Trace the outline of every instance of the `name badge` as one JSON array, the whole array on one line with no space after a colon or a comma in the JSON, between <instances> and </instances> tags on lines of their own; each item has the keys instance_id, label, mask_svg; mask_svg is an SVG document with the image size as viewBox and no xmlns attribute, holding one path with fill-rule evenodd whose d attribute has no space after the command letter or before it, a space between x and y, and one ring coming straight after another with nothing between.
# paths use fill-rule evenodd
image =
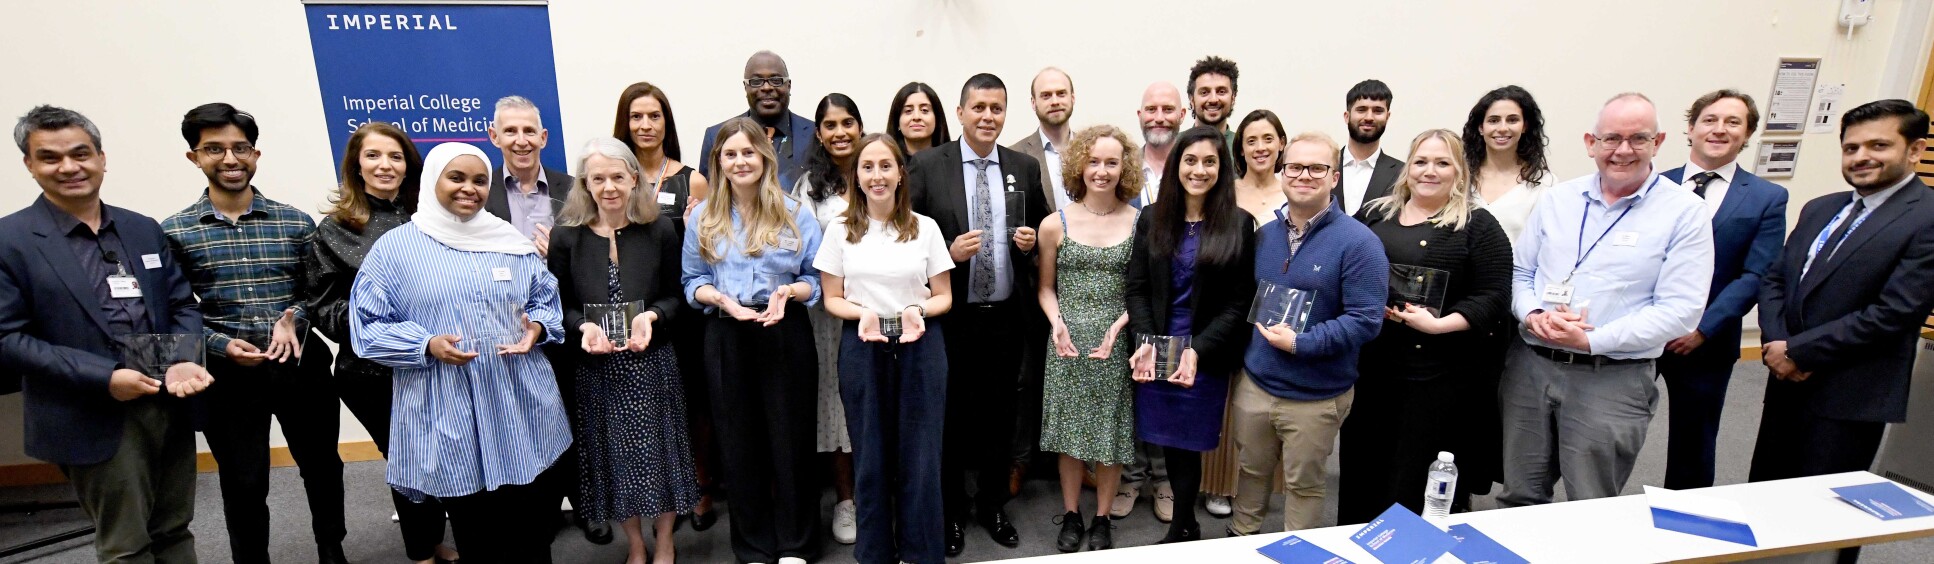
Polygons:
<instances>
[{"instance_id":1,"label":"name badge","mask_svg":"<svg viewBox=\"0 0 1934 564\"><path fill-rule=\"evenodd\" d=\"M676 199L676 194L671 193L659 192L656 196L657 203L661 205L671 205L675 203Z\"/></svg>"},{"instance_id":2,"label":"name badge","mask_svg":"<svg viewBox=\"0 0 1934 564\"><path fill-rule=\"evenodd\" d=\"M778 245L781 249L794 252L800 251L800 241L798 238L782 237L778 241Z\"/></svg>"},{"instance_id":3,"label":"name badge","mask_svg":"<svg viewBox=\"0 0 1934 564\"><path fill-rule=\"evenodd\" d=\"M1561 304L1570 304L1573 298L1574 289L1570 284L1554 283L1546 286L1543 292L1541 300L1546 303Z\"/></svg>"},{"instance_id":4,"label":"name badge","mask_svg":"<svg viewBox=\"0 0 1934 564\"><path fill-rule=\"evenodd\" d=\"M507 267L495 267L491 272L493 281L507 282L512 280L511 270Z\"/></svg>"},{"instance_id":5,"label":"name badge","mask_svg":"<svg viewBox=\"0 0 1934 564\"><path fill-rule=\"evenodd\" d=\"M142 294L138 281L134 276L118 274L108 276L107 281L110 288L110 294L112 298L141 298Z\"/></svg>"},{"instance_id":6,"label":"name badge","mask_svg":"<svg viewBox=\"0 0 1934 564\"><path fill-rule=\"evenodd\" d=\"M145 268L151 270L161 268L162 264L158 254L146 254L141 256Z\"/></svg>"},{"instance_id":7,"label":"name badge","mask_svg":"<svg viewBox=\"0 0 1934 564\"><path fill-rule=\"evenodd\" d=\"M1613 245L1628 247L1637 245L1640 238L1640 234L1634 230L1616 233L1613 238Z\"/></svg>"}]
</instances>

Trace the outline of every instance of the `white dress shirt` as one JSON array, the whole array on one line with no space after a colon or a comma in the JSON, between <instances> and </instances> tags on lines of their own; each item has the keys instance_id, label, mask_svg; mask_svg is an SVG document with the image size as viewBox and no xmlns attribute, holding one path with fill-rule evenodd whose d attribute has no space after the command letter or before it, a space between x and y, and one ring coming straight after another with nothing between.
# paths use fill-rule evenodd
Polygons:
<instances>
[{"instance_id":1,"label":"white dress shirt","mask_svg":"<svg viewBox=\"0 0 1934 564\"><path fill-rule=\"evenodd\" d=\"M1721 206L1732 182L1736 177L1740 169L1736 160L1720 166L1712 170L1717 176L1706 188L1704 197L1708 210L1715 213ZM1697 189L1690 180L1695 175L1706 171L1694 162L1688 161L1685 165L1681 179L1684 186L1688 191Z\"/></svg>"},{"instance_id":2,"label":"white dress shirt","mask_svg":"<svg viewBox=\"0 0 1934 564\"><path fill-rule=\"evenodd\" d=\"M1056 209L1061 209L1071 204L1072 200L1065 190L1062 174L1061 157L1057 148L1045 133L1036 131L1041 140L1043 155L1043 165L1048 174L1054 200L1056 201Z\"/></svg>"},{"instance_id":3,"label":"white dress shirt","mask_svg":"<svg viewBox=\"0 0 1934 564\"><path fill-rule=\"evenodd\" d=\"M1144 162L1142 169L1145 177L1142 192L1133 202L1137 208L1144 208L1152 204L1156 201L1162 173Z\"/></svg>"},{"instance_id":4,"label":"white dress shirt","mask_svg":"<svg viewBox=\"0 0 1934 564\"><path fill-rule=\"evenodd\" d=\"M1346 146L1341 153L1343 164L1337 173L1342 174L1342 198L1343 210L1347 213L1354 213L1364 202L1365 196L1377 163L1382 155L1380 147L1366 158L1361 160L1352 159L1350 152Z\"/></svg>"}]
</instances>

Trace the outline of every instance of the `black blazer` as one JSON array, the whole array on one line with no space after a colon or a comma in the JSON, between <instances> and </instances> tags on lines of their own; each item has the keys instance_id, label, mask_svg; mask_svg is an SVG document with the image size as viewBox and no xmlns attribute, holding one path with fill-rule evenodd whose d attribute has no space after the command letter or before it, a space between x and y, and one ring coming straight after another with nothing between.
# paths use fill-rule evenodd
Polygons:
<instances>
[{"instance_id":1,"label":"black blazer","mask_svg":"<svg viewBox=\"0 0 1934 564\"><path fill-rule=\"evenodd\" d=\"M961 145L957 140L918 153L909 167L909 185L913 211L935 220L946 243L950 245L955 238L972 229L963 175ZM996 146L1003 178L991 178L992 182L1005 183L1005 191L1024 192L1025 211L1022 226L1038 227L1049 209L1040 186L1040 164L1035 159L1019 152ZM1009 302L1037 304L1037 273L1034 252L1024 253L1017 248L1010 248L1013 276ZM951 277L957 304L965 304L970 288L970 262L956 262L954 272L961 273ZM1001 243L1014 245L1010 239Z\"/></svg>"},{"instance_id":2,"label":"black blazer","mask_svg":"<svg viewBox=\"0 0 1934 564\"><path fill-rule=\"evenodd\" d=\"M575 188L575 178L566 172L544 167L543 172L551 200L553 219L559 214L571 190ZM489 194L485 203L485 210L507 222L512 221L512 216L508 205L506 181L502 170L495 170Z\"/></svg>"},{"instance_id":3,"label":"black blazer","mask_svg":"<svg viewBox=\"0 0 1934 564\"><path fill-rule=\"evenodd\" d=\"M1780 257L1766 276L1760 292L1759 316L1763 342L1787 341L1787 353L1800 369L1814 374L1803 382L1768 380L1768 395L1781 391L1804 395L1809 410L1817 416L1841 420L1900 423L1906 416L1910 378L1920 326L1934 306L1934 193L1916 177L1875 210L1843 242L1830 259L1821 259L1802 277L1809 250L1829 222L1852 197L1848 191L1817 197L1805 205Z\"/></svg>"},{"instance_id":4,"label":"black blazer","mask_svg":"<svg viewBox=\"0 0 1934 564\"><path fill-rule=\"evenodd\" d=\"M1426 334L1386 318L1377 337L1365 345L1359 359L1360 373L1367 377L1374 375L1395 375L1412 380L1428 380L1461 368L1495 365L1489 357L1494 349L1481 344L1494 324L1510 317L1513 268L1513 248L1497 220L1486 210L1474 209L1464 228L1456 231L1441 226L1433 228L1421 266L1450 272L1451 279L1445 295L1445 306L1439 315L1462 314L1470 325L1470 330L1434 335ZM1382 213L1372 213L1367 208L1358 212L1356 219L1368 226L1385 221Z\"/></svg>"},{"instance_id":5,"label":"black blazer","mask_svg":"<svg viewBox=\"0 0 1934 564\"><path fill-rule=\"evenodd\" d=\"M1356 210L1343 210L1354 215L1363 210L1368 202L1388 195L1403 170L1404 163L1402 159L1393 157L1387 152L1379 152L1379 158L1374 168L1362 200L1358 205ZM1342 165L1347 147L1338 152L1336 165L1339 177L1337 186L1332 190L1332 201L1334 206L1341 209L1343 180Z\"/></svg>"},{"instance_id":6,"label":"black blazer","mask_svg":"<svg viewBox=\"0 0 1934 564\"><path fill-rule=\"evenodd\" d=\"M662 217L648 224L627 226L615 232L618 247L620 284L628 301L646 301L648 311L656 311L659 319L652 324L653 337L648 348L655 349L671 342L670 326L682 298L681 273L681 243L668 218ZM552 231L547 262L550 270L559 280L559 294L568 348L579 352L582 333L577 329L586 319L583 310L584 303L609 303L610 239L600 236L588 226L560 226Z\"/></svg>"},{"instance_id":7,"label":"black blazer","mask_svg":"<svg viewBox=\"0 0 1934 564\"><path fill-rule=\"evenodd\" d=\"M1197 353L1198 373L1227 376L1240 367L1252 330L1246 318L1255 292L1254 257L1255 233L1247 220L1230 225L1241 232L1242 248L1232 263L1216 266L1199 265L1193 276L1190 303L1191 346ZM1125 295L1131 330L1137 335L1161 335L1166 333L1171 312L1172 292L1172 258L1159 258L1145 245L1155 214L1143 213L1137 221L1125 282Z\"/></svg>"},{"instance_id":8,"label":"black blazer","mask_svg":"<svg viewBox=\"0 0 1934 564\"><path fill-rule=\"evenodd\" d=\"M96 281L88 278L50 215L53 205L42 196L29 206L0 220L0 284L0 366L19 376L24 394L25 453L33 458L61 465L96 464L110 459L121 446L126 406L107 393L110 376L121 360L94 289ZM127 253L128 272L138 280L151 328L158 333L203 333L202 318L190 286L156 220L118 207L103 205L103 217L112 221ZM148 269L138 257L156 256L159 267ZM156 397L161 401L172 401L164 392Z\"/></svg>"}]
</instances>

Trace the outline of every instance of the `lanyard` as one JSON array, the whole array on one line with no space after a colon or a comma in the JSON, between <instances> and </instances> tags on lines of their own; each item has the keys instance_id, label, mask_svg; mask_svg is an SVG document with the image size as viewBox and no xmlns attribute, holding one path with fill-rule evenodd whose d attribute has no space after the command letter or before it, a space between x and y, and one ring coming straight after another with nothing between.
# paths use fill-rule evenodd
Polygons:
<instances>
[{"instance_id":1,"label":"lanyard","mask_svg":"<svg viewBox=\"0 0 1934 564\"><path fill-rule=\"evenodd\" d=\"M1639 204L1635 199L1628 206L1598 237L1588 249L1582 244L1585 233L1585 223L1588 219L1590 214L1590 199L1587 195L1587 201L1582 214L1577 245L1577 257L1573 267L1561 284L1568 284L1572 277L1589 255L1616 226L1627 215ZM1656 184L1659 177L1655 176L1647 191L1651 186Z\"/></svg>"},{"instance_id":2,"label":"lanyard","mask_svg":"<svg viewBox=\"0 0 1934 564\"><path fill-rule=\"evenodd\" d=\"M1848 229L1846 237L1850 237L1853 232L1858 229L1874 208L1870 207L1866 208L1857 217L1845 217L1846 213L1851 210L1852 204L1848 204L1829 222L1828 227L1835 227L1843 220L1853 222ZM1824 247L1833 229L1823 228L1813 244L1809 253L1806 267L1810 268L1811 263ZM1833 252L1829 251L1829 258ZM1839 244L1844 244L1844 240Z\"/></svg>"}]
</instances>

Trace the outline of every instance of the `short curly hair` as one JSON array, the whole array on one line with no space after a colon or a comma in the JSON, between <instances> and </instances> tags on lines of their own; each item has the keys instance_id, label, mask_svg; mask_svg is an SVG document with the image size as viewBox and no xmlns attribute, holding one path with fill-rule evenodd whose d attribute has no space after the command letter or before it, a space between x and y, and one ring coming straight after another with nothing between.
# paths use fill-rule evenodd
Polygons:
<instances>
[{"instance_id":1,"label":"short curly hair","mask_svg":"<svg viewBox=\"0 0 1934 564\"><path fill-rule=\"evenodd\" d=\"M1095 125L1075 133L1062 156L1061 172L1064 190L1072 201L1081 202L1087 192L1082 174L1096 142L1103 137L1115 139L1123 147L1122 170L1117 182L1116 195L1123 202L1131 201L1143 191L1146 180L1144 175L1140 147L1121 129L1109 125Z\"/></svg>"}]
</instances>

